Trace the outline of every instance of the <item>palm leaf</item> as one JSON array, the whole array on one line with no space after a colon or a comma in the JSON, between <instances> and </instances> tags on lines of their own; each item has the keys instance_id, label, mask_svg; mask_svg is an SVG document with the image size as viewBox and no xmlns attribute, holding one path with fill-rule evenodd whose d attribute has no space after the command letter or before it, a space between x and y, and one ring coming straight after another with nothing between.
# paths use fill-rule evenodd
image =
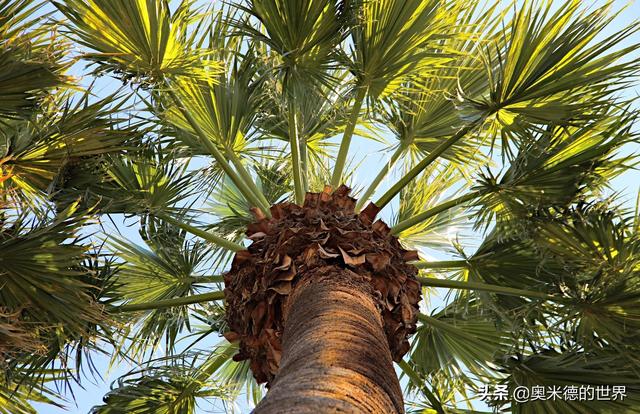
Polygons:
<instances>
[{"instance_id":1,"label":"palm leaf","mask_svg":"<svg viewBox=\"0 0 640 414\"><path fill-rule=\"evenodd\" d=\"M354 8L353 26L350 31L353 48L347 64L356 77L356 84L368 90L370 95L374 99L381 95L387 95L397 88L409 76L434 69L451 59L447 51L440 50L440 40L447 37L451 29L456 26L454 3L439 0L425 1L412 0L406 1L392 0L362 1L360 7Z\"/></svg>"},{"instance_id":2,"label":"palm leaf","mask_svg":"<svg viewBox=\"0 0 640 414\"><path fill-rule=\"evenodd\" d=\"M5 376L0 376L0 414L36 414L37 412L32 403L48 404L49 406L59 408L64 408L61 396L55 391L47 386L57 375L53 370L46 372L44 378L29 382L18 372L15 373L9 382Z\"/></svg>"},{"instance_id":3,"label":"palm leaf","mask_svg":"<svg viewBox=\"0 0 640 414\"><path fill-rule=\"evenodd\" d=\"M96 102L89 103L90 90L77 99L71 96L62 96L42 108L41 112L31 121L14 121L0 132L4 137L1 163L5 179L2 184L5 190L18 197L29 198L46 196L63 190L71 203L78 195L78 191L70 195L68 181L73 170L80 164L84 165L107 154L123 150L135 136L135 125L121 126L123 119L117 116L120 107L114 94Z\"/></svg>"},{"instance_id":4,"label":"palm leaf","mask_svg":"<svg viewBox=\"0 0 640 414\"><path fill-rule=\"evenodd\" d=\"M197 358L191 358L183 357L156 361L154 365L150 365L130 372L122 377L112 385L112 389L104 398L104 404L93 408L91 414L191 414L195 413L198 402L203 399L208 400L214 398L228 398L228 393L224 386L203 377L203 370L197 365ZM163 362L167 365L158 365Z\"/></svg>"},{"instance_id":5,"label":"palm leaf","mask_svg":"<svg viewBox=\"0 0 640 414\"><path fill-rule=\"evenodd\" d=\"M640 362L632 350L638 330L637 326L640 320L640 288L638 274L638 253L640 245L637 235L632 232L632 219L627 215L620 214L604 205L583 205L560 217L547 217L538 224L538 242L544 257L557 262L564 269L560 289L574 300L562 309L558 325L559 332L566 332L566 340L579 343L587 349L603 347L614 348L637 367Z\"/></svg>"},{"instance_id":6,"label":"palm leaf","mask_svg":"<svg viewBox=\"0 0 640 414\"><path fill-rule=\"evenodd\" d=\"M509 27L504 29L503 40L487 48L490 91L488 96L479 100L461 97L464 106L469 105L489 116L507 132L528 127L533 124L569 124L590 119L591 115L608 106L611 94L629 82L638 72L638 60L625 59L637 46L616 47L638 30L638 24L633 24L607 35L600 41L594 42L595 38L609 29L616 14L605 13L611 2L592 10L584 10L579 1L568 1L553 11L551 0L532 0L526 2L516 13Z\"/></svg>"},{"instance_id":7,"label":"palm leaf","mask_svg":"<svg viewBox=\"0 0 640 414\"><path fill-rule=\"evenodd\" d=\"M0 302L10 310L23 309L22 313L44 324L51 323L60 323L70 330L84 331L86 322L92 323L101 322L105 319L100 307L90 293L91 286L82 279L86 271L82 263L86 257L89 246L75 236L85 218L73 216L71 208L49 222L30 222L25 215L15 217L12 224L3 223L2 240L2 262L3 284L0 293Z\"/></svg>"},{"instance_id":8,"label":"palm leaf","mask_svg":"<svg viewBox=\"0 0 640 414\"><path fill-rule=\"evenodd\" d=\"M433 167L428 169L419 177L404 188L400 194L400 200L399 210L394 222L401 222L412 217L420 212L428 210L437 205L450 194L455 192L460 186L461 175L453 168L439 168ZM414 247L442 248L450 246L453 239L458 237L458 233L465 227L468 216L462 213L460 208L452 208L435 215L417 225L397 233L404 244Z\"/></svg>"},{"instance_id":9,"label":"palm leaf","mask_svg":"<svg viewBox=\"0 0 640 414\"><path fill-rule=\"evenodd\" d=\"M546 392L547 387L556 387L562 396L566 387L573 387L576 392L580 386L590 387L592 398L585 401L560 399L540 401L532 401L522 404L511 402L511 409L515 414L552 413L573 413L577 414L598 412L599 413L639 413L640 390L637 375L621 365L614 355L606 354L593 354L577 351L560 352L553 350L544 350L536 354L506 358L503 363L504 371L510 376L502 382L512 390L517 386L531 387L542 386ZM614 385L626 385L626 397L613 400L596 399L595 395L597 387L610 387Z\"/></svg>"},{"instance_id":10,"label":"palm leaf","mask_svg":"<svg viewBox=\"0 0 640 414\"><path fill-rule=\"evenodd\" d=\"M431 316L424 315L420 317L422 324L419 328L412 349L409 360L410 364L416 372L423 376L432 375L436 378L442 376L452 383L463 381L462 390L465 385L475 387L474 382L479 378L494 375L495 366L493 362L497 355L503 354L511 347L512 339L508 332L498 327L489 314L483 314L481 304L476 300L466 304L453 304Z\"/></svg>"},{"instance_id":11,"label":"palm leaf","mask_svg":"<svg viewBox=\"0 0 640 414\"><path fill-rule=\"evenodd\" d=\"M123 263L119 266L116 292L116 296L130 305L152 303L168 299L181 298L198 293L200 289L198 273L207 268L214 252L202 242L188 240L185 232L166 226L148 228L145 236L147 247L141 246L120 238L111 238L108 242L108 246ZM134 354L153 350L164 336L165 351L172 354L175 350L175 343L181 332L190 329L190 314L188 306L146 311L130 320L130 327L125 329L123 334L131 344L128 352Z\"/></svg>"},{"instance_id":12,"label":"palm leaf","mask_svg":"<svg viewBox=\"0 0 640 414\"><path fill-rule=\"evenodd\" d=\"M214 360L219 366L216 367L214 379L217 381L228 385L230 391L233 395L237 395L244 390L247 400L256 405L261 400L265 393L265 388L257 383L250 368L250 362L246 360L238 362L233 361L231 357L224 358L225 355L233 355L237 350L237 344L230 344L225 341L218 346L216 355L218 360Z\"/></svg>"},{"instance_id":13,"label":"palm leaf","mask_svg":"<svg viewBox=\"0 0 640 414\"><path fill-rule=\"evenodd\" d=\"M243 19L238 25L239 29L256 41L263 43L267 46L272 55L271 59L275 61L272 69L283 78L284 90L288 93L296 93L301 84L308 85L310 80L319 85L329 86L335 84L335 79L331 76L332 70L336 66L337 46L345 37L344 26L346 22L345 3L328 0L304 0L296 3L282 0L248 0L246 6L241 5L237 7L259 22L257 27L252 26L249 19Z\"/></svg>"},{"instance_id":14,"label":"palm leaf","mask_svg":"<svg viewBox=\"0 0 640 414\"><path fill-rule=\"evenodd\" d=\"M139 149L132 151L125 157L107 157L95 167L89 164L89 171L83 170L82 166L73 172L66 187L72 189L72 195L81 192L88 204L99 204L103 213L143 214L154 213L168 213L174 215L183 215L184 206L198 191L194 187L187 163L177 159L171 153L165 154L154 150L153 146L145 145Z\"/></svg>"},{"instance_id":15,"label":"palm leaf","mask_svg":"<svg viewBox=\"0 0 640 414\"><path fill-rule=\"evenodd\" d=\"M500 221L508 220L516 216L525 216L538 209L567 206L591 195L598 195L598 190L602 189L608 181L634 165L633 156L616 157L621 147L634 140L636 135L631 129L636 116L633 113L611 114L581 127L551 127L537 134L525 134L521 148L501 177L496 177L490 171L481 178L476 188L485 195L479 200L485 207L480 213L480 222L487 222L495 217Z\"/></svg>"},{"instance_id":16,"label":"palm leaf","mask_svg":"<svg viewBox=\"0 0 640 414\"><path fill-rule=\"evenodd\" d=\"M242 60L233 60L228 76L215 78L215 82L195 82L190 79L182 79L176 82L173 87L179 100L205 133L207 137L220 147L221 152L225 154L231 153L246 156L259 152L261 148L251 148L251 134L261 103L262 90L260 82L255 79L255 70L254 59L250 51ZM165 124L178 129L181 133L177 134L177 139L195 155L210 154L209 150L201 141L190 122L174 104L169 103L161 116Z\"/></svg>"},{"instance_id":17,"label":"palm leaf","mask_svg":"<svg viewBox=\"0 0 640 414\"><path fill-rule=\"evenodd\" d=\"M18 373L29 383L41 381L46 373L42 368L55 362L61 371L57 379L65 381L74 380L78 381L85 365L85 357L90 358L91 354L110 341L115 321L104 312L104 308L111 304L113 267L95 248L77 235L86 221L86 217L75 214L72 206L52 219L34 217L30 214L5 212L4 219L12 220L11 226L5 222L1 233L3 286L0 290L0 301L5 315L10 315L12 341L4 344L0 358L8 368L5 374ZM75 376L67 364L70 359L74 361Z\"/></svg>"},{"instance_id":18,"label":"palm leaf","mask_svg":"<svg viewBox=\"0 0 640 414\"><path fill-rule=\"evenodd\" d=\"M0 98L0 118L30 117L32 112L53 87L65 86L69 79L62 74L69 65L65 55L68 51L68 45L55 33L56 25L42 24L47 15L38 12L45 2L29 0L0 0Z\"/></svg>"},{"instance_id":19,"label":"palm leaf","mask_svg":"<svg viewBox=\"0 0 640 414\"><path fill-rule=\"evenodd\" d=\"M455 97L461 89L468 97L480 97L489 91L489 81L485 75L483 61L480 57L482 45L496 39L497 13L495 13L496 5L484 10L477 4L472 6L451 10L450 13L458 13L456 19L459 23L448 29L450 34L441 40L441 49L453 52L452 61L446 65L433 67L405 83L387 99L388 105L381 108L381 120L391 131L398 142L398 147L417 152L431 153L443 139L450 136L468 122L463 111L458 110ZM468 137L464 140L457 143L441 155L444 159L460 163L479 162L483 161L482 154L477 150L483 143L476 137Z\"/></svg>"},{"instance_id":20,"label":"palm leaf","mask_svg":"<svg viewBox=\"0 0 640 414\"><path fill-rule=\"evenodd\" d=\"M197 47L198 37L192 26L199 16L193 5L193 1L184 0L174 9L170 8L168 2L153 0L120 0L116 2L105 0L67 0L63 3L53 2L70 21L70 30L77 38L78 43L93 51L82 56L97 65L98 72L108 72L120 75L126 80L131 79L144 82L157 82L167 78L188 77L202 79L210 79L219 73L220 67L218 62L207 59L211 51Z\"/></svg>"}]
</instances>

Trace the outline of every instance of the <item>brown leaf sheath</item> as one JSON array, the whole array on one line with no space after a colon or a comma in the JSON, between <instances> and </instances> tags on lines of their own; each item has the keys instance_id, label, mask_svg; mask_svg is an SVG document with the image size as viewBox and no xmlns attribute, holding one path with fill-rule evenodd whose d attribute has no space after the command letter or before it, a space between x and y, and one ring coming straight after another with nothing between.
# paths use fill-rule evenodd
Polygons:
<instances>
[{"instance_id":1,"label":"brown leaf sheath","mask_svg":"<svg viewBox=\"0 0 640 414\"><path fill-rule=\"evenodd\" d=\"M321 193L307 193L303 206L282 202L271 207L272 218L256 217L257 221L248 226L247 234L252 241L248 249L237 253L230 270L225 276L225 294L229 331L224 336L240 342L235 361L249 359L254 376L259 383L266 382L271 389L260 407L272 407L270 400L285 398L275 387L300 390L294 411L282 411L287 407L269 408L270 412L307 412L303 401L313 401L313 412L362 412L387 413L402 412L402 397L391 360L399 361L409 348L408 336L415 333L420 292L416 267L406 262L414 260L416 253L403 248L384 222L375 219L375 207L362 214L354 213L355 202L344 185L333 192L328 188ZM314 382L330 381L312 388Z\"/></svg>"}]
</instances>

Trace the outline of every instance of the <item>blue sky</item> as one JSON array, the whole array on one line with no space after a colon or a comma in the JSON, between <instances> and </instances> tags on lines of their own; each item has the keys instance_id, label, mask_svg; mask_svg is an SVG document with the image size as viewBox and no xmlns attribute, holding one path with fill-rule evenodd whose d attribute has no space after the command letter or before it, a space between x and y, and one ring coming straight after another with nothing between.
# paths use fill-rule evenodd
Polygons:
<instances>
[{"instance_id":1,"label":"blue sky","mask_svg":"<svg viewBox=\"0 0 640 414\"><path fill-rule=\"evenodd\" d=\"M88 378L83 381L84 389L74 388L75 402L70 402L66 411L48 406L37 405L38 412L44 414L87 413L91 407L101 403L103 395L108 392L110 383L120 375L127 372L129 368L126 364L121 364L109 371L108 366L109 358L97 356L95 360L97 369L103 373L103 378L92 383ZM353 146L352 151L356 158L363 160L356 177L356 182L367 182L378 170L381 162L385 160L388 155L380 152L381 145L356 139ZM621 192L629 204L633 203L640 187L640 174L636 171L630 171L613 181L613 188L617 191ZM617 24L612 25L611 30L617 29L640 17L640 1L635 1L619 18ZM124 236L139 241L136 227L118 226ZM203 405L199 412L223 412L221 406L215 407ZM640 93L640 88L626 92L632 97L637 97ZM248 405L241 403L238 412L248 412ZM112 85L106 84L97 84L105 91L111 89ZM604 4L604 1L585 1L584 4ZM636 144L635 147L628 146L627 151L631 152L640 150ZM614 4L618 6L625 5L627 1L615 0ZM380 190L384 191L386 184L382 185ZM638 35L633 40L639 41ZM213 345L214 340L208 345Z\"/></svg>"}]
</instances>

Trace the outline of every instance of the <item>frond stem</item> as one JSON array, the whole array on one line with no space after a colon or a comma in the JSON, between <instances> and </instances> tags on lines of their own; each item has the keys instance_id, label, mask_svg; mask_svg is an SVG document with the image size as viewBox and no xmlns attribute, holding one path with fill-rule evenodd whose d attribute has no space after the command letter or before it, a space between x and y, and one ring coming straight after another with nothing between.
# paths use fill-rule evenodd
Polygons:
<instances>
[{"instance_id":1,"label":"frond stem","mask_svg":"<svg viewBox=\"0 0 640 414\"><path fill-rule=\"evenodd\" d=\"M357 211L361 209L372 195L391 169L395 164L400 157L405 151L408 146L401 144L392 155L389 160L383 166L364 193L360 198L357 203L356 208Z\"/></svg>"},{"instance_id":2,"label":"frond stem","mask_svg":"<svg viewBox=\"0 0 640 414\"><path fill-rule=\"evenodd\" d=\"M232 162L238 171L240 175L247 183L251 183L255 184L253 179L242 163L238 156L236 155L234 151L230 150L227 153ZM257 195L261 210L263 211L268 218L271 218L270 204L262 192L255 186L255 194Z\"/></svg>"},{"instance_id":3,"label":"frond stem","mask_svg":"<svg viewBox=\"0 0 640 414\"><path fill-rule=\"evenodd\" d=\"M113 313L134 312L139 311L163 309L167 308L199 303L222 300L224 299L224 292L219 291L200 294L184 297L160 300L150 302L120 306L112 310Z\"/></svg>"},{"instance_id":4,"label":"frond stem","mask_svg":"<svg viewBox=\"0 0 640 414\"><path fill-rule=\"evenodd\" d=\"M176 219L166 214L156 214L156 217L160 218L165 221L190 233L214 244L231 251L237 252L238 251L245 250L246 248L240 244L234 242L225 238L204 230L200 229L189 224Z\"/></svg>"},{"instance_id":5,"label":"frond stem","mask_svg":"<svg viewBox=\"0 0 640 414\"><path fill-rule=\"evenodd\" d=\"M300 146L298 134L297 119L296 107L295 102L295 98L291 97L289 101L288 116L289 139L291 151L292 160L295 200L296 204L301 205L304 201L305 194L304 190L300 160Z\"/></svg>"},{"instance_id":6,"label":"frond stem","mask_svg":"<svg viewBox=\"0 0 640 414\"><path fill-rule=\"evenodd\" d=\"M391 228L391 233L397 235L403 231L412 227L442 212L482 196L486 192L482 191L474 191L453 199L429 209L425 211L400 222Z\"/></svg>"},{"instance_id":7,"label":"frond stem","mask_svg":"<svg viewBox=\"0 0 640 414\"><path fill-rule=\"evenodd\" d=\"M461 139L470 131L475 128L478 123L478 120L462 128L452 136L441 144L432 152L398 180L379 200L375 202L375 205L382 209L412 180L416 177L426 168L439 157L448 149L455 144Z\"/></svg>"},{"instance_id":8,"label":"frond stem","mask_svg":"<svg viewBox=\"0 0 640 414\"><path fill-rule=\"evenodd\" d=\"M308 171L309 167L308 150L306 138L303 136L299 137L300 145L301 169L303 189L305 193L309 191L309 173Z\"/></svg>"},{"instance_id":9,"label":"frond stem","mask_svg":"<svg viewBox=\"0 0 640 414\"><path fill-rule=\"evenodd\" d=\"M264 210L264 208L256 195L259 191L251 179L251 184L241 178L235 170L229 164L222 153L214 143L206 136L205 132L183 105L176 93L171 88L171 86L167 85L168 92L179 110L194 130L201 141L210 152L218 164L234 183L249 202L254 204L254 206ZM266 208L265 215L270 213ZM252 184L255 189L251 189Z\"/></svg>"},{"instance_id":10,"label":"frond stem","mask_svg":"<svg viewBox=\"0 0 640 414\"><path fill-rule=\"evenodd\" d=\"M465 260L451 260L447 261L433 261L427 262L423 261L419 262L414 262L413 265L420 269L459 269L468 267L468 262Z\"/></svg>"},{"instance_id":11,"label":"frond stem","mask_svg":"<svg viewBox=\"0 0 640 414\"><path fill-rule=\"evenodd\" d=\"M350 116L347 122L340 145L331 180L332 187L336 188L342 184L342 178L352 137L359 119L361 109L366 96L367 88L363 87L360 87L357 92Z\"/></svg>"},{"instance_id":12,"label":"frond stem","mask_svg":"<svg viewBox=\"0 0 640 414\"><path fill-rule=\"evenodd\" d=\"M469 281L458 281L446 279L440 279L424 277L417 277L422 286L444 288L481 291L505 295L508 296L524 297L540 299L558 302L566 302L568 298L559 297L541 292L520 289Z\"/></svg>"},{"instance_id":13,"label":"frond stem","mask_svg":"<svg viewBox=\"0 0 640 414\"><path fill-rule=\"evenodd\" d=\"M441 404L432 392L426 387L424 382L407 362L402 360L397 364L409 379L427 398L431 404L432 408L439 414L446 414L443 409Z\"/></svg>"},{"instance_id":14,"label":"frond stem","mask_svg":"<svg viewBox=\"0 0 640 414\"><path fill-rule=\"evenodd\" d=\"M206 275L204 276L195 276L191 277L190 281L193 283L197 284L202 283L223 283L225 278L221 275Z\"/></svg>"}]
</instances>

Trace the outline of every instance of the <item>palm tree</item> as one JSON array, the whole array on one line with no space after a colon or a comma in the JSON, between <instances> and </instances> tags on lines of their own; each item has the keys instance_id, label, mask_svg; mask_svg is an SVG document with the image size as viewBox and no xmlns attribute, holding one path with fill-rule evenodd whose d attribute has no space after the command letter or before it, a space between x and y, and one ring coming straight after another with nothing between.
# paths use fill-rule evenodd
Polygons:
<instances>
[{"instance_id":1,"label":"palm tree","mask_svg":"<svg viewBox=\"0 0 640 414\"><path fill-rule=\"evenodd\" d=\"M617 28L612 2L587 8L579 1L535 0L485 7L477 0L241 0L211 4L189 0L0 0L0 130L1 136L0 307L0 413L34 413L33 401L63 406L63 384L73 386L93 371L91 357L103 351L116 363L127 360L138 367L120 378L93 413L194 413L199 401L221 399L226 404L244 392L257 403L254 413L403 412L448 413L480 412L482 390L505 389L508 395L487 401L494 411L520 413L640 413L640 218L611 189L610 180L636 165L628 146L638 142L636 109L629 93L640 72L640 60L633 55L639 23ZM625 398L517 400L515 390L530 387L592 390L612 385L625 386ZM385 158L376 171L362 169L351 142L382 149ZM127 226L138 229L139 240L117 233ZM438 306L431 301L443 288L447 294Z\"/></svg>"}]
</instances>

